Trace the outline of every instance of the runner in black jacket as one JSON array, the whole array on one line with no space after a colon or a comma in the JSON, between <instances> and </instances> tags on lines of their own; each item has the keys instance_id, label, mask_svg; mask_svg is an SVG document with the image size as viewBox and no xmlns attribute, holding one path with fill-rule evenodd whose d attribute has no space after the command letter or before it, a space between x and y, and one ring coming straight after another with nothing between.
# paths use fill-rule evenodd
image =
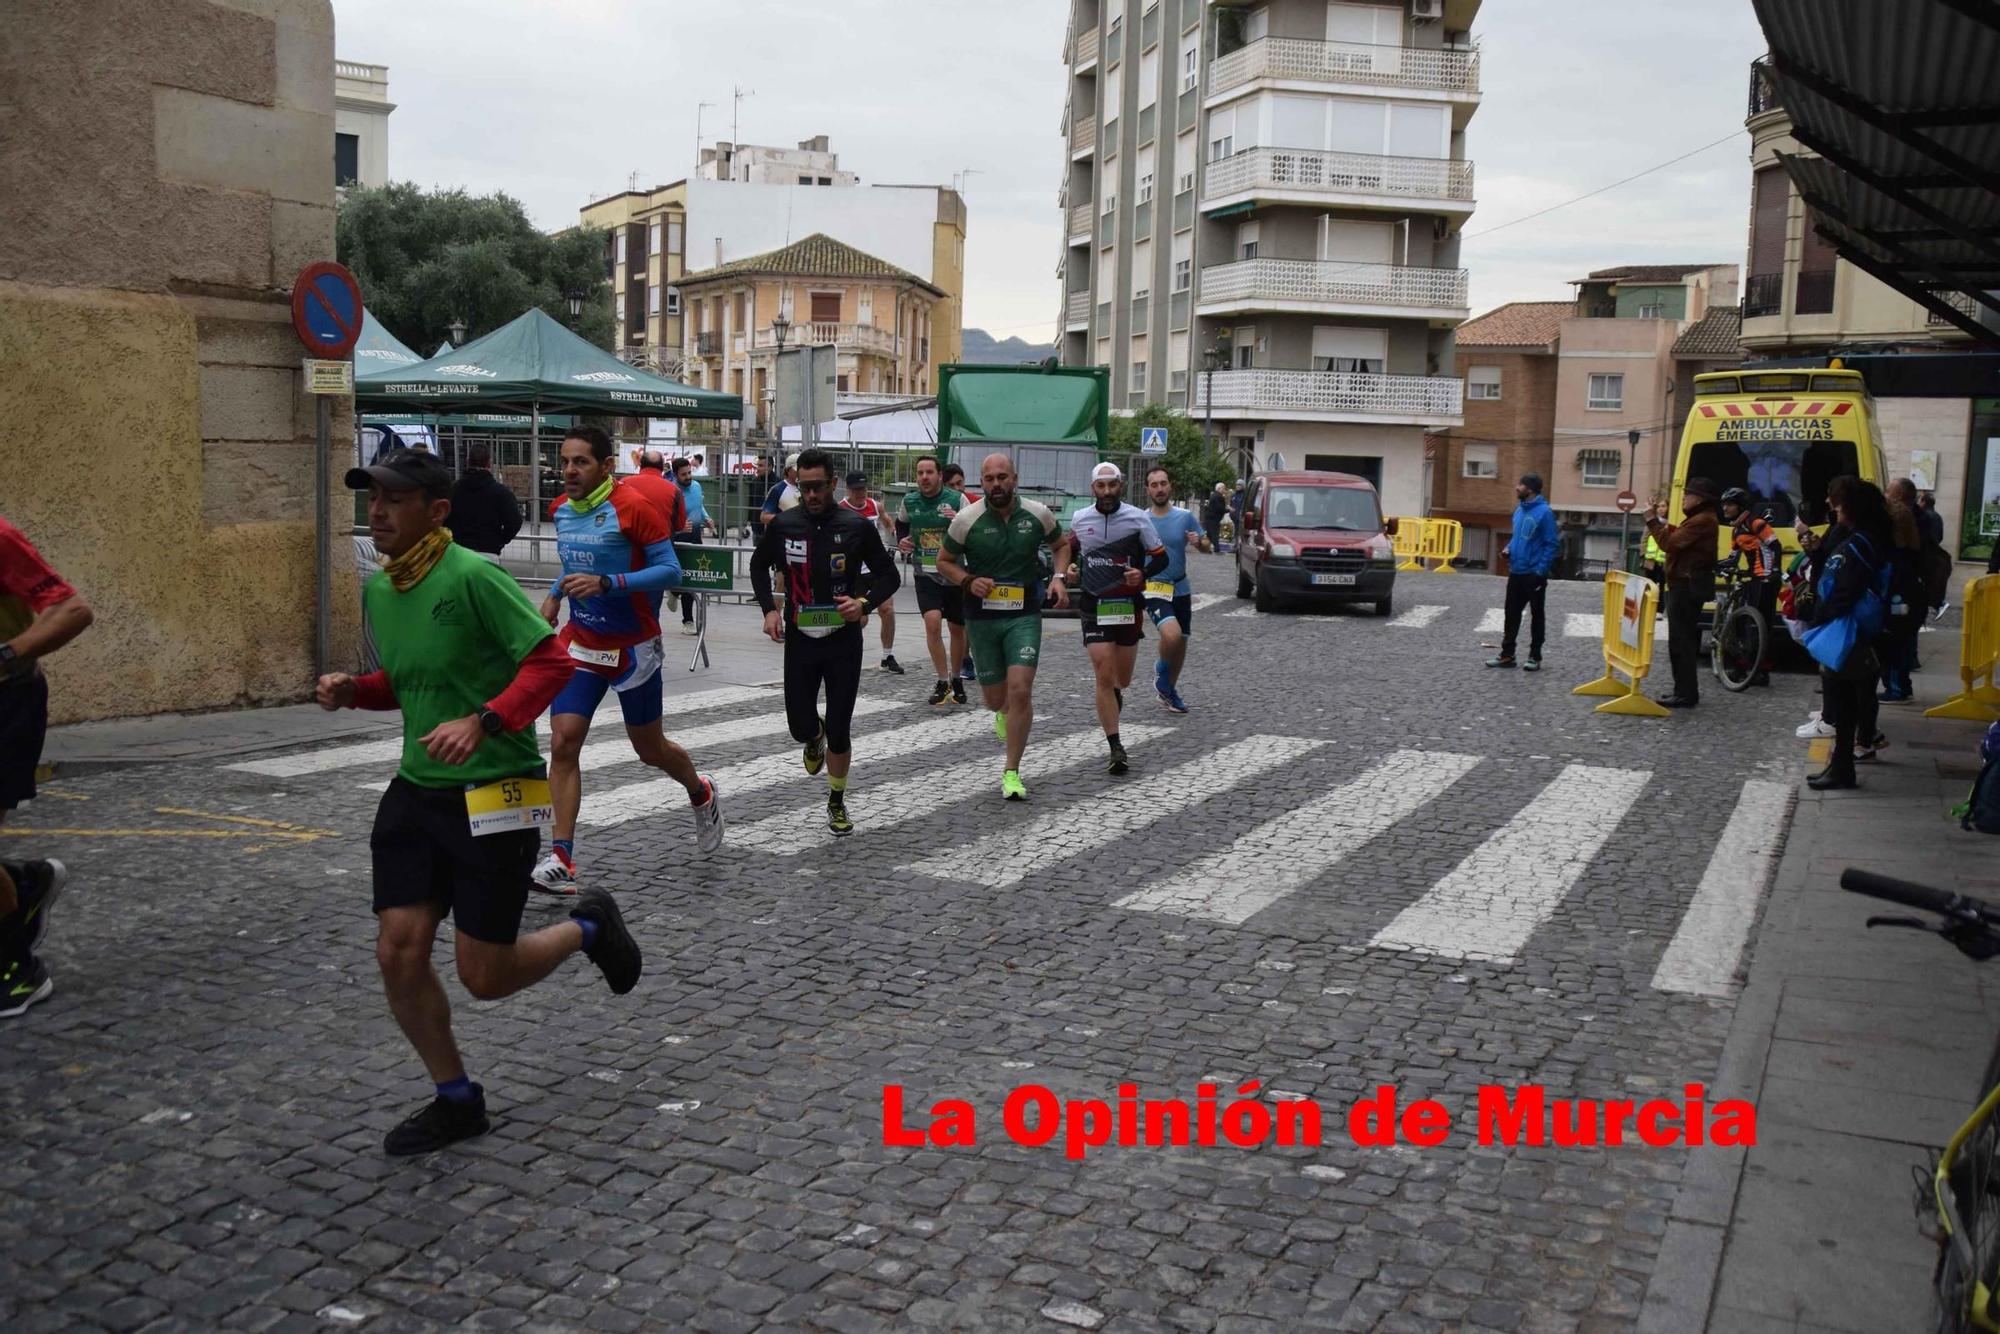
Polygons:
<instances>
[{"instance_id":1,"label":"runner in black jacket","mask_svg":"<svg viewBox=\"0 0 2000 1334\"><path fill-rule=\"evenodd\" d=\"M827 823L834 834L844 836L854 828L843 805L851 757L851 720L858 692L863 653L862 624L898 589L901 579L874 523L834 503L832 459L817 447L798 455L796 477L802 503L777 515L762 531L751 561L752 590L765 613L765 634L784 645L785 702L791 734L804 745L803 762L809 775L826 768L830 782ZM773 593L772 569L784 567L784 608L780 612ZM825 717L817 712L821 684L826 688Z\"/></svg>"}]
</instances>

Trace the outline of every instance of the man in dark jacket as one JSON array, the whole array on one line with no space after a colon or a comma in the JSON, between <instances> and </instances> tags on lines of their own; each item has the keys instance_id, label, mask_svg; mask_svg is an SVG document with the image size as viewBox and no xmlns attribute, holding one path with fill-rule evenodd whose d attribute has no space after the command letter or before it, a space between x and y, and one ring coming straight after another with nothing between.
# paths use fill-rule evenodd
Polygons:
<instances>
[{"instance_id":1,"label":"man in dark jacket","mask_svg":"<svg viewBox=\"0 0 2000 1334\"><path fill-rule=\"evenodd\" d=\"M1525 473L1518 480L1516 490L1518 504L1512 520L1512 537L1506 549L1510 570L1506 587L1502 642L1499 653L1485 662L1488 667L1509 668L1516 666L1515 651L1524 610L1530 613L1530 646L1524 669L1540 670L1545 633L1545 595L1547 582L1560 551L1560 530L1553 513L1543 496L1543 479L1536 473Z\"/></svg>"},{"instance_id":2,"label":"man in dark jacket","mask_svg":"<svg viewBox=\"0 0 2000 1334\"><path fill-rule=\"evenodd\" d=\"M465 469L452 488L449 524L454 542L471 550L497 558L523 525L522 509L512 492L491 473L491 452L485 444L473 444L467 449Z\"/></svg>"},{"instance_id":3,"label":"man in dark jacket","mask_svg":"<svg viewBox=\"0 0 2000 1334\"><path fill-rule=\"evenodd\" d=\"M1714 595L1714 571L1717 558L1719 527L1716 511L1720 491L1710 479L1697 477L1685 483L1682 505L1684 517L1679 525L1668 524L1656 505L1647 515L1648 532L1657 539L1666 556L1666 612L1669 634L1669 656L1673 680L1672 693L1658 701L1668 708L1694 707L1699 701L1700 611Z\"/></svg>"}]
</instances>

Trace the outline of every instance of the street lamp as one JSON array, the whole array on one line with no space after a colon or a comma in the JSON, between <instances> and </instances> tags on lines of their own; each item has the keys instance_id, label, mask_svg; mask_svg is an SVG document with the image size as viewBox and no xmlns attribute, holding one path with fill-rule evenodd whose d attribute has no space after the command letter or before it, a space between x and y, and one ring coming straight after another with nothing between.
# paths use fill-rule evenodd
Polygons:
<instances>
[{"instance_id":1,"label":"street lamp","mask_svg":"<svg viewBox=\"0 0 2000 1334\"><path fill-rule=\"evenodd\" d=\"M772 328L775 336L777 349L781 353L784 349L787 337L792 326L790 321L781 310L772 321Z\"/></svg>"},{"instance_id":2,"label":"street lamp","mask_svg":"<svg viewBox=\"0 0 2000 1334\"><path fill-rule=\"evenodd\" d=\"M580 288L571 288L566 291L565 296L569 315L572 326L579 319L586 294Z\"/></svg>"},{"instance_id":3,"label":"street lamp","mask_svg":"<svg viewBox=\"0 0 2000 1334\"><path fill-rule=\"evenodd\" d=\"M461 346L464 342L468 327L462 319L456 318L446 327L451 343L454 348Z\"/></svg>"}]
</instances>

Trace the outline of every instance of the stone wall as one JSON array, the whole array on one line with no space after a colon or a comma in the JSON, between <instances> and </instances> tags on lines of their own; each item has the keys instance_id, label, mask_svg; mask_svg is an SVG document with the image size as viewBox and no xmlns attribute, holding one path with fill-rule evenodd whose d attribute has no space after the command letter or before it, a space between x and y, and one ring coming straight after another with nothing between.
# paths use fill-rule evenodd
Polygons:
<instances>
[{"instance_id":1,"label":"stone wall","mask_svg":"<svg viewBox=\"0 0 2000 1334\"><path fill-rule=\"evenodd\" d=\"M289 280L304 263L333 256L334 21L328 0L34 0L11 8L0 54L0 101L9 106L10 128L0 147L0 401L0 509L99 610L94 629L49 662L56 721L298 700L310 693L315 642L314 403L300 388L300 348L289 327ZM334 497L335 662L353 659L359 622L345 492ZM336 483L353 435L350 404L339 402L334 425Z\"/></svg>"}]
</instances>

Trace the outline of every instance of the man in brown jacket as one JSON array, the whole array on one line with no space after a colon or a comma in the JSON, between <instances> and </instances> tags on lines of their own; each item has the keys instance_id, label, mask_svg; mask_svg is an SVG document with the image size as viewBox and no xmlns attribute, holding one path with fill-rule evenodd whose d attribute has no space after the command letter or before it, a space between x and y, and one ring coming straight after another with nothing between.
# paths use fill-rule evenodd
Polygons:
<instances>
[{"instance_id":1,"label":"man in brown jacket","mask_svg":"<svg viewBox=\"0 0 2000 1334\"><path fill-rule=\"evenodd\" d=\"M1668 708L1694 707L1699 701L1700 611L1713 596L1719 529L1716 511L1720 491L1710 479L1697 477L1685 483L1682 504L1684 518L1679 525L1668 524L1656 505L1649 510L1646 521L1649 532L1665 551L1666 577L1665 607L1669 634L1669 656L1673 680L1672 693L1658 701Z\"/></svg>"}]
</instances>

